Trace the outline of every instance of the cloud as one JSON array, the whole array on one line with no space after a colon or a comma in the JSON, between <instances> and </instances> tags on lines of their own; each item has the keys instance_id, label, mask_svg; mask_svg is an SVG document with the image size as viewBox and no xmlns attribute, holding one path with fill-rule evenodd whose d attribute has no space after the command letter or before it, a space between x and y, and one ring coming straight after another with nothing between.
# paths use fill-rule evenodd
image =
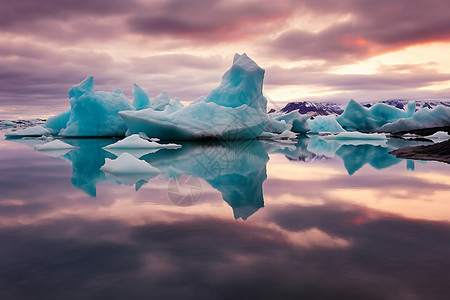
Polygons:
<instances>
[{"instance_id":1,"label":"cloud","mask_svg":"<svg viewBox=\"0 0 450 300\"><path fill-rule=\"evenodd\" d=\"M283 68L275 65L268 68L267 67L265 85L269 86L273 85L278 86L288 85L305 86L313 86L336 91L351 91L356 92L360 91L371 92L414 89L422 88L437 83L445 83L450 81L450 73L442 73L427 67L429 65L402 65L380 66L381 73L367 74L343 74L333 73L331 68L324 65L290 68Z\"/></svg>"},{"instance_id":2,"label":"cloud","mask_svg":"<svg viewBox=\"0 0 450 300\"><path fill-rule=\"evenodd\" d=\"M126 3L116 0L112 1L106 0L84 0L80 1L60 0L45 0L37 2L30 0L19 0L15 1L11 1L4 5L0 10L0 28L5 29L28 25L39 21L51 19L58 20L65 20L77 17L95 16L99 17L111 15L121 15L131 10L135 5L135 1L129 1Z\"/></svg>"},{"instance_id":3,"label":"cloud","mask_svg":"<svg viewBox=\"0 0 450 300\"><path fill-rule=\"evenodd\" d=\"M316 59L329 61L336 64L341 64L359 60L392 51L419 44L435 42L450 42L450 22L446 16L445 1L437 0L425 3L420 1L397 1L393 3L389 1L363 1L349 0L339 4L332 2L320 8L316 4L311 5L304 3L306 9L313 13L321 13L326 14L333 13L350 14L350 20L334 24L318 32L311 32L297 28L288 29L273 40L269 48L272 55L279 54L289 59L300 60Z\"/></svg>"},{"instance_id":4,"label":"cloud","mask_svg":"<svg viewBox=\"0 0 450 300\"><path fill-rule=\"evenodd\" d=\"M270 3L258 1L229 1L217 0L213 1L199 0L187 2L180 0L171 0L163 3L148 6L146 10L132 15L128 20L129 27L133 32L151 36L169 36L194 41L200 41L204 44L223 43L233 40L241 40L264 34L263 29L271 28L285 21L292 12L289 7L289 3L285 1Z\"/></svg>"},{"instance_id":5,"label":"cloud","mask_svg":"<svg viewBox=\"0 0 450 300\"><path fill-rule=\"evenodd\" d=\"M70 299L81 295L85 299L120 299L125 295L134 299L159 298L176 299L214 299L220 290L220 299L236 298L243 294L249 299L296 299L306 296L310 299L322 299L339 295L346 298L393 299L403 295L419 298L449 296L447 284L448 274L442 266L449 249L447 238L450 232L448 224L410 220L368 212L358 206L325 205L321 207L305 207L294 205L283 208L274 206L264 222L271 222L278 227L229 221L218 218L186 218L186 214L176 214L177 219L170 222L149 222L139 225L132 225L112 219L89 220L77 217L54 219L29 226L19 225L0 229L1 253L0 283L2 293L16 299L26 299L32 296L50 299ZM301 248L282 236L278 228L294 233L311 226L352 239L351 247L323 247ZM441 276L430 276L437 273Z\"/></svg>"}]
</instances>

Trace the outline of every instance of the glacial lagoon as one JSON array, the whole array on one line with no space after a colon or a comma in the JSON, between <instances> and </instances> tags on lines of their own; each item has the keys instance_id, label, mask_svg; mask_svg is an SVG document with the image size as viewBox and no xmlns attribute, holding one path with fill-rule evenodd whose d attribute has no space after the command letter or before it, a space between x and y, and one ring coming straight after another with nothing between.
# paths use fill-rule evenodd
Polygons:
<instances>
[{"instance_id":1,"label":"glacial lagoon","mask_svg":"<svg viewBox=\"0 0 450 300\"><path fill-rule=\"evenodd\" d=\"M259 140L192 142L182 142L182 148L130 153L160 169L162 173L149 178L142 176L113 176L100 170L106 158L115 159L119 154L102 149L117 139L62 139L78 148L65 151L34 151L33 146L43 142L37 138L5 140L2 135L0 142L0 284L4 299L297 299L450 299L450 165L436 162L424 162L398 159L387 152L402 146L420 143L390 138L385 145L361 143L345 144L304 136L293 144Z\"/></svg>"}]
</instances>

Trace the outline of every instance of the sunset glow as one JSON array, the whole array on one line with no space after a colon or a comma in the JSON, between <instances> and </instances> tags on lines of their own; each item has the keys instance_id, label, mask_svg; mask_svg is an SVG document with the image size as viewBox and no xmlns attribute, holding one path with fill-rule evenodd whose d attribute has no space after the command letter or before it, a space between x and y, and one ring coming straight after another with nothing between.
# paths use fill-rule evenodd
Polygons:
<instances>
[{"instance_id":1,"label":"sunset glow","mask_svg":"<svg viewBox=\"0 0 450 300\"><path fill-rule=\"evenodd\" d=\"M67 89L89 75L95 75L97 90L113 90L120 87L131 100L132 83L136 82L154 97L164 89L187 103L207 93L219 83L221 75L228 67L235 52L246 53L266 70L265 94L280 107L292 100L308 100L346 102L351 98L361 101L383 100L395 98L408 99L449 99L450 68L450 24L448 20L448 2L441 0L423 1L339 1L321 1L283 0L271 4L261 1L204 1L189 2L178 0L156 1L70 1L39 1L21 0L2 4L0 11L0 53L1 75L0 88L1 118L45 117L68 107Z\"/></svg>"}]
</instances>

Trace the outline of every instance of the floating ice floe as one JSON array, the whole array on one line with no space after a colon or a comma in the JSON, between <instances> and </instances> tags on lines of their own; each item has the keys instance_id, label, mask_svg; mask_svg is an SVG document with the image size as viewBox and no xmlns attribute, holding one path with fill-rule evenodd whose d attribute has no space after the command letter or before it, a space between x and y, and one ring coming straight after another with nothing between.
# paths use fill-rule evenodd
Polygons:
<instances>
[{"instance_id":1,"label":"floating ice floe","mask_svg":"<svg viewBox=\"0 0 450 300\"><path fill-rule=\"evenodd\" d=\"M387 140L386 135L382 133L369 133L371 134L356 132L342 132L337 134L324 136L322 137L323 139L332 140Z\"/></svg>"},{"instance_id":2,"label":"floating ice floe","mask_svg":"<svg viewBox=\"0 0 450 300\"><path fill-rule=\"evenodd\" d=\"M278 133L267 132L265 131L259 136L263 138L268 138L274 140L276 140L278 142L292 144L292 143L295 144L296 143L295 139L297 138L297 134L289 130L286 130L281 133L277 134Z\"/></svg>"},{"instance_id":3,"label":"floating ice floe","mask_svg":"<svg viewBox=\"0 0 450 300\"><path fill-rule=\"evenodd\" d=\"M127 137L113 144L104 147L104 149L164 149L176 149L182 147L181 145L172 143L166 144L161 144L154 141L150 141L142 138L138 134L134 134Z\"/></svg>"},{"instance_id":4,"label":"floating ice floe","mask_svg":"<svg viewBox=\"0 0 450 300\"><path fill-rule=\"evenodd\" d=\"M59 135L64 136L78 137L89 136L124 136L127 128L123 120L119 117L118 112L125 110L136 110L131 104L120 89L113 92L93 91L94 83L93 76L89 76L79 84L73 86L69 91L71 109L49 119L46 123L46 127L59 131Z\"/></svg>"},{"instance_id":5,"label":"floating ice floe","mask_svg":"<svg viewBox=\"0 0 450 300\"><path fill-rule=\"evenodd\" d=\"M61 157L65 155L73 149L77 148L79 148L63 142L59 140L56 140L48 142L41 144L34 145L34 150L42 153L48 156L57 157Z\"/></svg>"},{"instance_id":6,"label":"floating ice floe","mask_svg":"<svg viewBox=\"0 0 450 300\"><path fill-rule=\"evenodd\" d=\"M104 147L102 148L118 156L125 152L126 152L138 158L142 157L144 155L158 151L161 149L177 149L182 147L181 145L172 143L166 144L161 144L156 142L151 139L146 139L142 138L139 134L133 134L113 144Z\"/></svg>"},{"instance_id":7,"label":"floating ice floe","mask_svg":"<svg viewBox=\"0 0 450 300\"><path fill-rule=\"evenodd\" d=\"M239 139L249 139L258 137L263 131L269 120L266 113L267 100L262 93L264 70L245 54L241 55L235 54L232 67L223 75L221 84L208 95L200 98L189 105L173 111L167 108L163 111L157 111L150 108L137 111L123 111L118 114L124 119L128 128L127 135L142 132L149 136L174 140L188 140L206 138Z\"/></svg>"},{"instance_id":8,"label":"floating ice floe","mask_svg":"<svg viewBox=\"0 0 450 300\"><path fill-rule=\"evenodd\" d=\"M62 150L78 148L76 147L66 143L59 140L54 140L47 143L34 146L34 149L39 151L54 150Z\"/></svg>"},{"instance_id":9,"label":"floating ice floe","mask_svg":"<svg viewBox=\"0 0 450 300\"><path fill-rule=\"evenodd\" d=\"M311 120L311 119L308 120L308 124L311 129L310 133L337 133L346 131L342 128L342 127L336 120L336 116L334 115L320 116L320 115L315 117L315 118Z\"/></svg>"},{"instance_id":10,"label":"floating ice floe","mask_svg":"<svg viewBox=\"0 0 450 300\"><path fill-rule=\"evenodd\" d=\"M373 133L369 134L357 132L342 132L337 134L332 135L322 136L319 138L329 141L334 141L340 144L359 145L379 145L383 146L386 145L387 139L386 135L382 133Z\"/></svg>"},{"instance_id":11,"label":"floating ice floe","mask_svg":"<svg viewBox=\"0 0 450 300\"><path fill-rule=\"evenodd\" d=\"M433 141L433 142L437 142L444 141L450 139L450 135L447 132L439 131L431 135L425 136L426 139L429 139Z\"/></svg>"},{"instance_id":12,"label":"floating ice floe","mask_svg":"<svg viewBox=\"0 0 450 300\"><path fill-rule=\"evenodd\" d=\"M432 109L424 108L414 113L411 117L403 119L398 120L389 124L386 124L378 129L377 131L382 132L397 132L414 130L419 129L439 127L450 126L450 107L440 105Z\"/></svg>"},{"instance_id":13,"label":"floating ice floe","mask_svg":"<svg viewBox=\"0 0 450 300\"><path fill-rule=\"evenodd\" d=\"M386 104L378 103L369 108L366 108L361 104L353 100L350 100L342 114L335 119L345 130L351 131L370 132L375 131L385 124L394 122L402 118L409 118L415 113L415 102L413 101L409 102L406 111Z\"/></svg>"},{"instance_id":14,"label":"floating ice floe","mask_svg":"<svg viewBox=\"0 0 450 300\"><path fill-rule=\"evenodd\" d=\"M50 135L53 133L47 128L45 128L39 125L35 126L34 126L19 130L11 132L7 134L6 133L6 137L12 138L16 137L20 138L21 137L37 137L45 135Z\"/></svg>"}]
</instances>

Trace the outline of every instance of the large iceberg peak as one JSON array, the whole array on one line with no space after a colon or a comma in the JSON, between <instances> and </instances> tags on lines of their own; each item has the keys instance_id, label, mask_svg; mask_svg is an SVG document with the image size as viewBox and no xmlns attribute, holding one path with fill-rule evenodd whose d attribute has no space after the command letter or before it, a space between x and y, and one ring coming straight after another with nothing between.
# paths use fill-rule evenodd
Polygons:
<instances>
[{"instance_id":1,"label":"large iceberg peak","mask_svg":"<svg viewBox=\"0 0 450 300\"><path fill-rule=\"evenodd\" d=\"M94 78L91 74L78 84L74 85L68 92L69 98L77 98L88 92L93 92L94 84Z\"/></svg>"},{"instance_id":2,"label":"large iceberg peak","mask_svg":"<svg viewBox=\"0 0 450 300\"><path fill-rule=\"evenodd\" d=\"M267 107L267 99L262 95L263 82L265 70L260 67L250 58L245 53L241 55L235 53L233 60L233 66L223 74L221 84L203 99L204 103L213 102L219 105L234 108L245 104L248 106L266 113Z\"/></svg>"},{"instance_id":3,"label":"large iceberg peak","mask_svg":"<svg viewBox=\"0 0 450 300\"><path fill-rule=\"evenodd\" d=\"M135 83L134 82L133 89L133 106L138 110L144 109L150 107L150 103L148 95L144 90Z\"/></svg>"}]
</instances>

